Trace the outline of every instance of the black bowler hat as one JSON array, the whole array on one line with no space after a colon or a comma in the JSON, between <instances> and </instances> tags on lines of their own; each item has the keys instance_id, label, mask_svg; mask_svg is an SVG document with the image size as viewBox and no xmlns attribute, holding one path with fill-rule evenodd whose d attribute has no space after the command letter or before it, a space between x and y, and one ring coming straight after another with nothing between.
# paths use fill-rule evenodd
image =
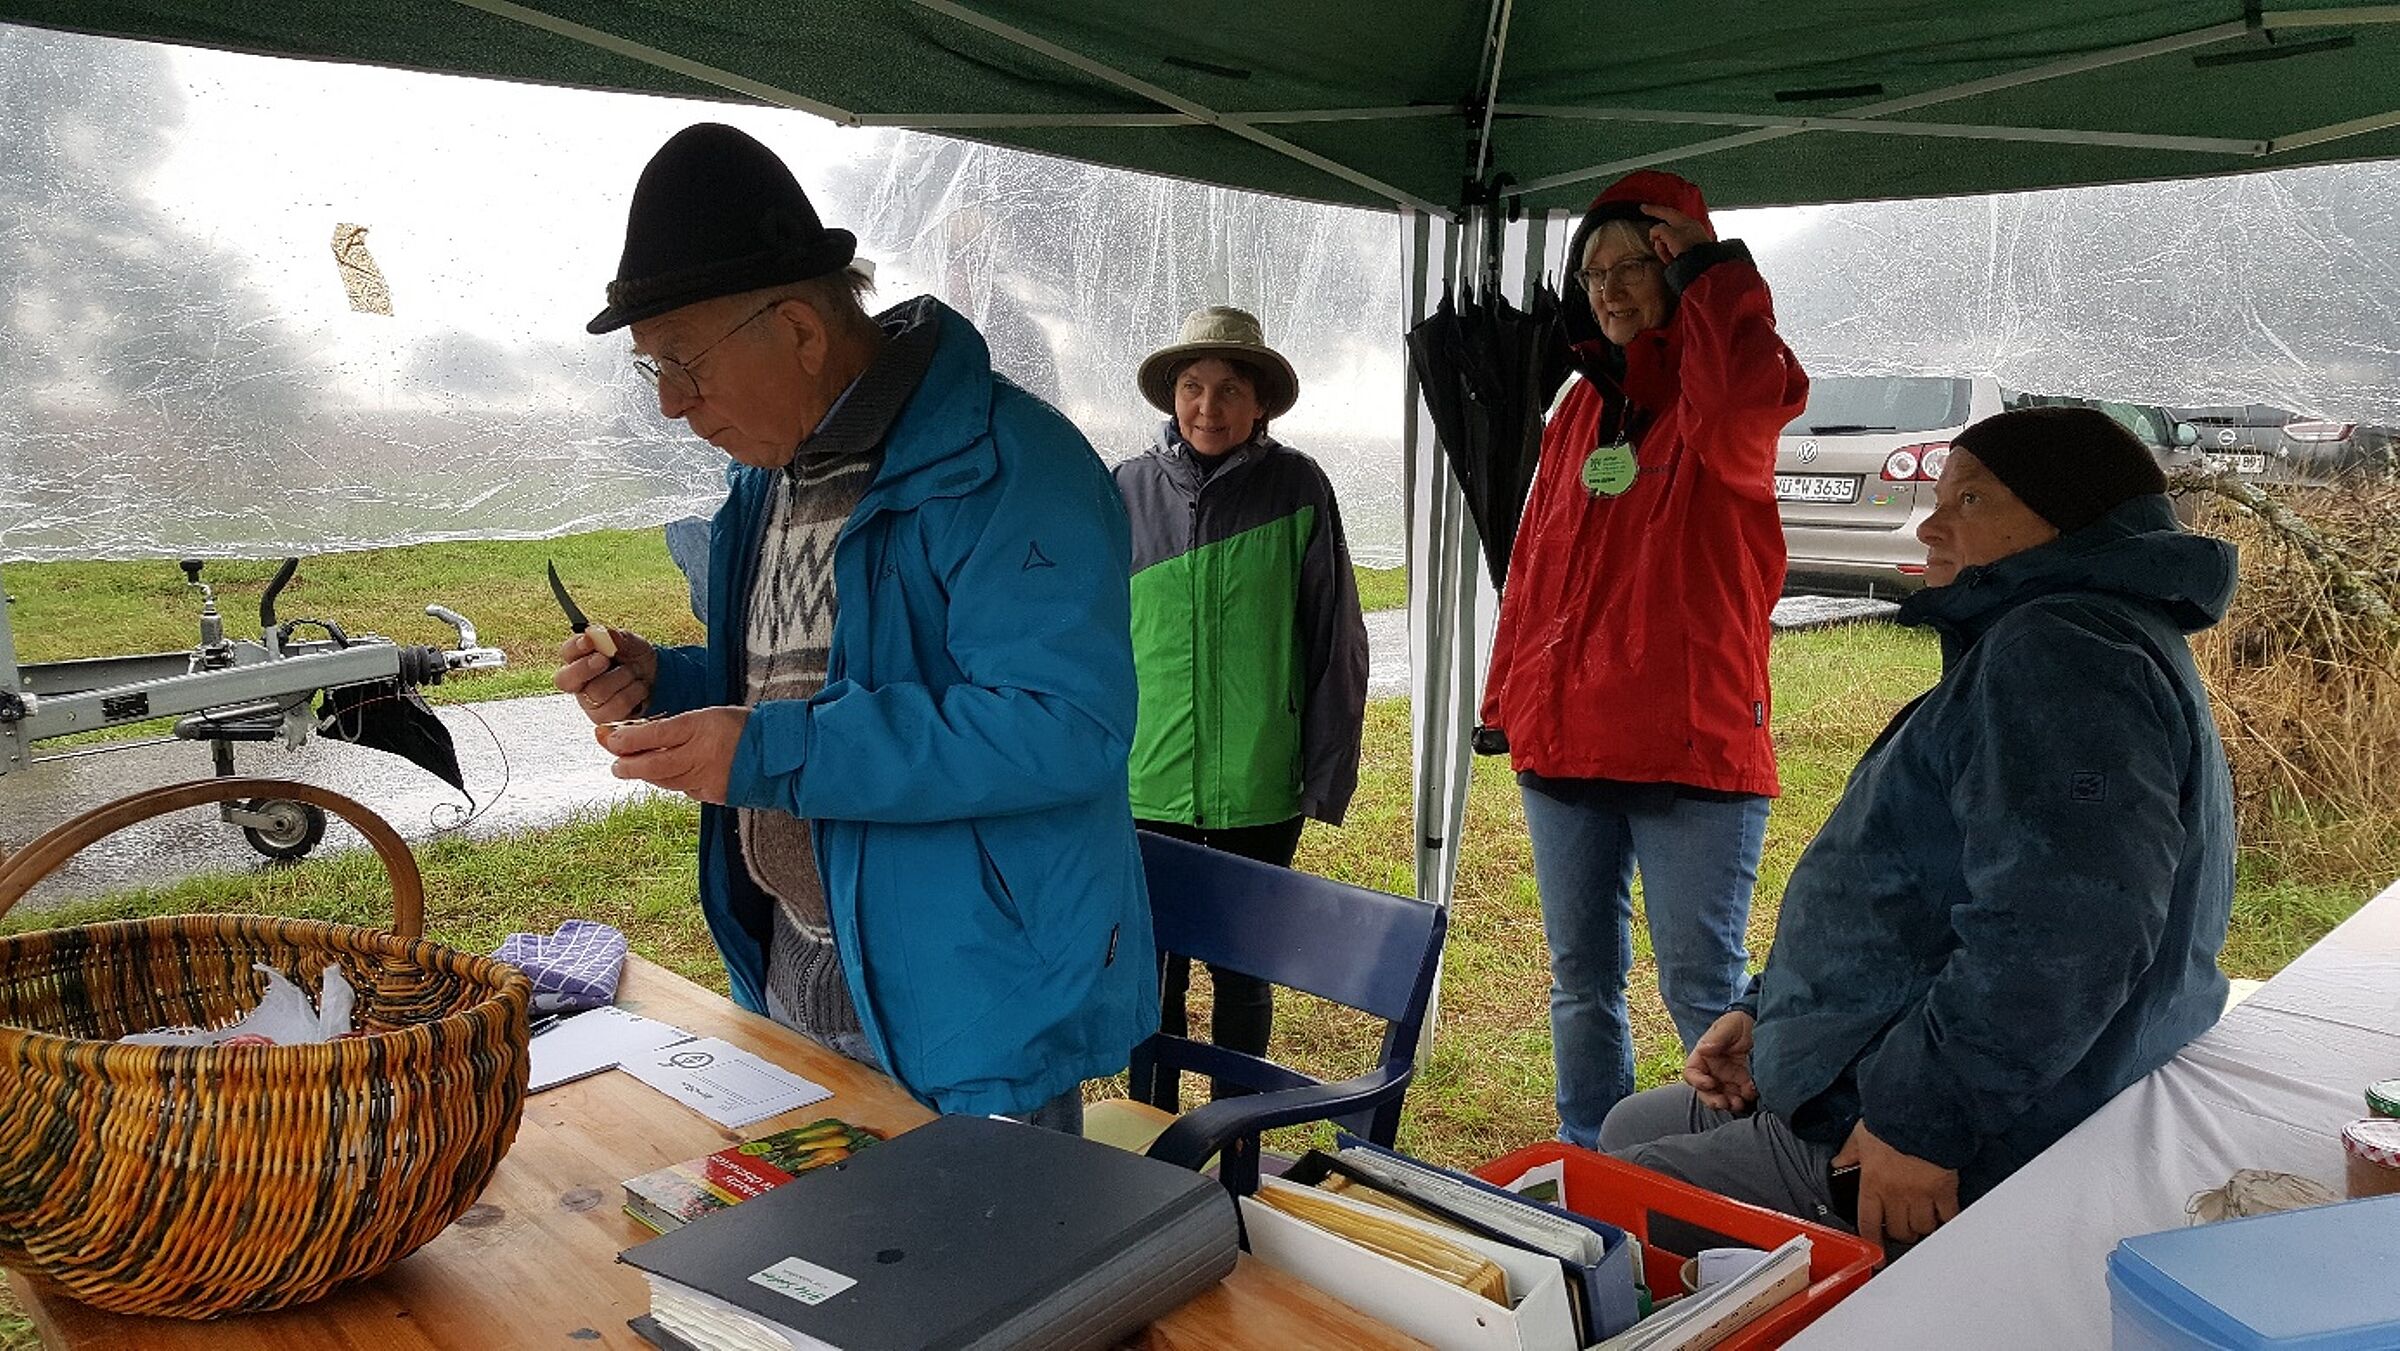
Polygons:
<instances>
[{"instance_id":1,"label":"black bowler hat","mask_svg":"<svg viewBox=\"0 0 2400 1351\"><path fill-rule=\"evenodd\" d=\"M618 275L607 287L608 306L589 322L587 331L599 335L700 301L827 275L842 269L855 256L856 236L845 230L824 228L806 194L784 163L764 145L736 128L704 122L677 132L650 160L635 187Z\"/></svg>"}]
</instances>

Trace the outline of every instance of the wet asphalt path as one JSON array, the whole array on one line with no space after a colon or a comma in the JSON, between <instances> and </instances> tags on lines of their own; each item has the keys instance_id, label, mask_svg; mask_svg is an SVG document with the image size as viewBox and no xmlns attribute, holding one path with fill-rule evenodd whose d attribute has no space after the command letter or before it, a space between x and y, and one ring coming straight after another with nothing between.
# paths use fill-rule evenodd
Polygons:
<instances>
[{"instance_id":1,"label":"wet asphalt path","mask_svg":"<svg viewBox=\"0 0 2400 1351\"><path fill-rule=\"evenodd\" d=\"M652 789L614 779L587 722L567 696L555 695L439 708L457 748L467 784L484 810L466 829L471 836L484 837L556 825L578 810L598 810ZM211 805L139 823L83 851L26 897L30 907L132 886L162 883L203 871L244 871L270 866L251 848L238 828L219 821ZM206 743L177 742L77 755L0 778L0 850L14 850L51 826L111 799L149 787L212 776L211 751ZM236 745L234 753L237 772L305 781L351 796L379 814L413 844L468 815L468 798L406 760L382 752L317 737L295 753L278 743ZM318 854L365 844L361 836L337 819L330 820Z\"/></svg>"}]
</instances>

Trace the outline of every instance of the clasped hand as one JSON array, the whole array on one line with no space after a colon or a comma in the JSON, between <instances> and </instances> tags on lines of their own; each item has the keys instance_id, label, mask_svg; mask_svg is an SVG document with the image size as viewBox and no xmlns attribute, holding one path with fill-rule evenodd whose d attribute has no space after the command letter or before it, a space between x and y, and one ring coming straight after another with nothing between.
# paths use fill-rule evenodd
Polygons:
<instances>
[{"instance_id":1,"label":"clasped hand","mask_svg":"<svg viewBox=\"0 0 2400 1351\"><path fill-rule=\"evenodd\" d=\"M600 728L600 744L618 757L611 770L618 778L642 781L710 803L725 804L733 757L747 723L748 709L728 706L706 708L662 719L633 722L648 705L657 675L656 648L634 632L610 629L615 655L604 655L588 632L574 635L561 645L554 686L575 697L583 715Z\"/></svg>"}]
</instances>

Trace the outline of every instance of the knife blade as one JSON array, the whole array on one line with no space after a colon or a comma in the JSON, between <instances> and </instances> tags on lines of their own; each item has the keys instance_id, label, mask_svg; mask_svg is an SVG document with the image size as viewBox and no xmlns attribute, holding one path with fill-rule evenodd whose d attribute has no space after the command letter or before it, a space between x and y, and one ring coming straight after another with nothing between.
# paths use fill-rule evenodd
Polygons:
<instances>
[{"instance_id":1,"label":"knife blade","mask_svg":"<svg viewBox=\"0 0 2400 1351\"><path fill-rule=\"evenodd\" d=\"M607 626L591 624L566 589L552 561L547 564L549 585L573 633L584 634L588 633L596 650L613 662L616 656L616 645Z\"/></svg>"},{"instance_id":2,"label":"knife blade","mask_svg":"<svg viewBox=\"0 0 2400 1351\"><path fill-rule=\"evenodd\" d=\"M547 564L549 585L570 626L572 633L585 633L589 626L587 618L568 592L556 570L554 561Z\"/></svg>"}]
</instances>

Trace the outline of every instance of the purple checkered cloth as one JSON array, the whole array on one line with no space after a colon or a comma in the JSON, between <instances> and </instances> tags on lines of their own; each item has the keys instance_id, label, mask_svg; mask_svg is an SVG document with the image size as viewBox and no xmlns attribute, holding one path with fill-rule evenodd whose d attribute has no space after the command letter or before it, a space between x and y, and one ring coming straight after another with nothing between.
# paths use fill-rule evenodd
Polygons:
<instances>
[{"instance_id":1,"label":"purple checkered cloth","mask_svg":"<svg viewBox=\"0 0 2400 1351\"><path fill-rule=\"evenodd\" d=\"M540 1013L574 1012L610 1004L614 997L629 944L625 935L615 927L594 921L568 920L552 935L512 933L492 955L523 970L534 985L533 1011Z\"/></svg>"}]
</instances>

